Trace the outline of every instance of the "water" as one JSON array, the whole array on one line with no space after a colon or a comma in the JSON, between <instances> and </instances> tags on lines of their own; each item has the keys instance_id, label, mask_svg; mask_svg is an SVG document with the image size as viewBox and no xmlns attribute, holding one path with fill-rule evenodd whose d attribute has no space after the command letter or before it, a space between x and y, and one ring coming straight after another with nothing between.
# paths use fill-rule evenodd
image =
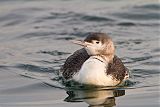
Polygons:
<instances>
[{"instance_id":1,"label":"water","mask_svg":"<svg viewBox=\"0 0 160 107\"><path fill-rule=\"evenodd\" d=\"M160 62L159 36L160 32L159 28L160 26L160 6L157 0L79 0L13 0L0 0L0 74L0 107L72 107L70 106L83 107L97 105L111 107L111 106L124 107L158 107L160 104L159 84ZM116 45L116 53L123 61L132 73L132 80L136 83L130 87L114 89L102 89L84 90L66 89L55 81L49 79L52 78L68 56L80 47L73 44L68 40L79 39L84 39L87 32L104 32L109 34L113 39ZM28 74L37 79L30 78L26 75Z\"/></svg>"}]
</instances>

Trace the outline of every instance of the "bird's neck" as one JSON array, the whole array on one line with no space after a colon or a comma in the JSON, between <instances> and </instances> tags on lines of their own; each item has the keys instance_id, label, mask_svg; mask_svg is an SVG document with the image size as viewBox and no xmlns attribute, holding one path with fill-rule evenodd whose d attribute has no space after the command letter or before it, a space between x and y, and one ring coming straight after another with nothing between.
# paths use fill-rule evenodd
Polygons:
<instances>
[{"instance_id":1,"label":"bird's neck","mask_svg":"<svg viewBox=\"0 0 160 107\"><path fill-rule=\"evenodd\" d=\"M94 55L96 56L92 56L98 59L107 64L110 63L112 63L114 56L115 55Z\"/></svg>"}]
</instances>

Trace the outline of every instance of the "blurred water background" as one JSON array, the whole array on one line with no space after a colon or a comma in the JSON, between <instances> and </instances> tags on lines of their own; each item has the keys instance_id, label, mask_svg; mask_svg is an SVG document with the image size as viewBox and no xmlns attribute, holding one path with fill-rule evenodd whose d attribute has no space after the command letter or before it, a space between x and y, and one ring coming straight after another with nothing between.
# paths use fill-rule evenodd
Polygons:
<instances>
[{"instance_id":1,"label":"blurred water background","mask_svg":"<svg viewBox=\"0 0 160 107\"><path fill-rule=\"evenodd\" d=\"M0 77L0 107L72 107L78 107L95 106L93 105L108 107L116 106L117 107L156 107L160 106L160 65L160 42L159 44L160 36L160 3L156 0L0 0ZM78 39L84 39L87 32L104 32L110 35L114 40L116 47L116 53L123 61L132 73L133 79L137 83L132 88L123 90L101 90L95 91L67 90L54 87L54 81L53 86L45 85L41 79L39 80L25 77L20 75L21 73L28 72L36 75L40 78L46 78L58 70L68 56L76 50L82 48L71 43L69 40Z\"/></svg>"}]
</instances>

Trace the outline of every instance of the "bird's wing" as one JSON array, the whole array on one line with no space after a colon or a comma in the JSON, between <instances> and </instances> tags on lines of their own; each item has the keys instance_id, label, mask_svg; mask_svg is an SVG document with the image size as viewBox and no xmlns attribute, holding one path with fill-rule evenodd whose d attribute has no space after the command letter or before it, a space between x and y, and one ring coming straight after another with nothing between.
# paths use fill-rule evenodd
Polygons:
<instances>
[{"instance_id":1,"label":"bird's wing","mask_svg":"<svg viewBox=\"0 0 160 107\"><path fill-rule=\"evenodd\" d=\"M89 56L84 48L80 49L75 52L70 56L69 56L62 67L61 66L60 72L62 72L63 77L66 79L70 79L75 73L79 71L82 65L89 57Z\"/></svg>"},{"instance_id":2,"label":"bird's wing","mask_svg":"<svg viewBox=\"0 0 160 107\"><path fill-rule=\"evenodd\" d=\"M125 77L127 73L128 75L128 69L125 67L120 58L115 55L113 59L113 61L111 64L110 62L107 69L107 73L106 71L107 75L112 75L112 77L114 77L116 79L122 81Z\"/></svg>"}]
</instances>

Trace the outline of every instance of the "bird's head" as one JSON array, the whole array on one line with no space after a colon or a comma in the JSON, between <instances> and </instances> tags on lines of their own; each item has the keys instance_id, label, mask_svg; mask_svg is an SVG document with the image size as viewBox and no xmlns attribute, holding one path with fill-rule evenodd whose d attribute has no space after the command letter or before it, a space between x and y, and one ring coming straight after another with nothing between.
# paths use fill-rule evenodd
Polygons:
<instances>
[{"instance_id":1,"label":"bird's head","mask_svg":"<svg viewBox=\"0 0 160 107\"><path fill-rule=\"evenodd\" d=\"M84 47L88 54L92 56L97 55L111 56L113 57L115 52L115 48L112 40L107 34L103 33L89 33L89 34L83 41L79 40L77 40L71 41L74 43L80 45Z\"/></svg>"}]
</instances>

